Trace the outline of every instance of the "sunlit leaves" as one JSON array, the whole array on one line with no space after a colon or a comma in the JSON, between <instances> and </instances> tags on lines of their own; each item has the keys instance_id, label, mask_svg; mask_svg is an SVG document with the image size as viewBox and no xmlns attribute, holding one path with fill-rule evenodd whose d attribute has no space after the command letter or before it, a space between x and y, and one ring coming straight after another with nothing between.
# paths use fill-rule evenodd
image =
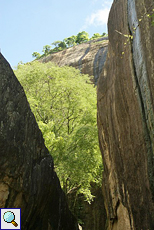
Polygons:
<instances>
[{"instance_id":1,"label":"sunlit leaves","mask_svg":"<svg viewBox=\"0 0 154 230\"><path fill-rule=\"evenodd\" d=\"M81 32L80 32L77 34L76 41L77 44L80 44L89 40L89 34L87 32L83 31Z\"/></svg>"},{"instance_id":2,"label":"sunlit leaves","mask_svg":"<svg viewBox=\"0 0 154 230\"><path fill-rule=\"evenodd\" d=\"M66 193L70 193L70 191L75 191L78 193L83 193L88 201L92 198L90 191L91 183L101 184L102 164L101 156L99 151L97 130L96 121L96 90L90 81L88 75L81 75L79 70L77 70L72 67L58 67L50 63L44 64L36 61L23 65L19 65L16 72L18 78L23 86L29 101L32 110L45 139L45 143L53 157L56 171L60 179L61 184Z\"/></svg>"}]
</instances>

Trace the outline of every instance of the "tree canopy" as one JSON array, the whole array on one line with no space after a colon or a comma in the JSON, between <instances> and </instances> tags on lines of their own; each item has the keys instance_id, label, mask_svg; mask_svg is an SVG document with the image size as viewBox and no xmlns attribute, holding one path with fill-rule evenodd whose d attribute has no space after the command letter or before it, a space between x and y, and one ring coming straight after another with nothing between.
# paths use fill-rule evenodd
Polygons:
<instances>
[{"instance_id":1,"label":"tree canopy","mask_svg":"<svg viewBox=\"0 0 154 230\"><path fill-rule=\"evenodd\" d=\"M32 56L37 59L41 56L38 52L33 52Z\"/></svg>"},{"instance_id":2,"label":"tree canopy","mask_svg":"<svg viewBox=\"0 0 154 230\"><path fill-rule=\"evenodd\" d=\"M92 39L95 39L100 37L102 36L98 33L94 33L92 37Z\"/></svg>"},{"instance_id":3,"label":"tree canopy","mask_svg":"<svg viewBox=\"0 0 154 230\"><path fill-rule=\"evenodd\" d=\"M72 47L72 46L76 45L76 37L78 36L73 35L72 36L64 39L64 41L68 47Z\"/></svg>"},{"instance_id":4,"label":"tree canopy","mask_svg":"<svg viewBox=\"0 0 154 230\"><path fill-rule=\"evenodd\" d=\"M55 168L64 191L68 194L74 191L78 194L84 194L85 198L90 201L92 197L90 190L91 183L94 182L97 184L101 185L102 165L101 155L99 150L96 120L96 90L90 81L88 75L81 75L79 71L72 67L58 67L49 63L44 64L37 61L19 65L15 73L24 88L32 110L45 139L45 144L54 158Z\"/></svg>"},{"instance_id":5,"label":"tree canopy","mask_svg":"<svg viewBox=\"0 0 154 230\"><path fill-rule=\"evenodd\" d=\"M76 41L77 44L80 44L89 40L89 34L87 32L83 31L81 32L80 32L77 34Z\"/></svg>"},{"instance_id":6,"label":"tree canopy","mask_svg":"<svg viewBox=\"0 0 154 230\"><path fill-rule=\"evenodd\" d=\"M42 53L43 51L45 55L49 54L49 52L51 48L51 46L49 45L45 45L43 48Z\"/></svg>"}]
</instances>

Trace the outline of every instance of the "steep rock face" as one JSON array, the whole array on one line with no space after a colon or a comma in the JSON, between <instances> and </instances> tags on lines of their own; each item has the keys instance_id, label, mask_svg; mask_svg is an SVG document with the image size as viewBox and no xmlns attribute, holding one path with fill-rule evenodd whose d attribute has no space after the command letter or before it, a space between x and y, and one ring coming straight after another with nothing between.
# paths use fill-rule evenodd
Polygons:
<instances>
[{"instance_id":1,"label":"steep rock face","mask_svg":"<svg viewBox=\"0 0 154 230\"><path fill-rule=\"evenodd\" d=\"M90 76L94 76L94 83L96 84L100 74L101 74L104 64L106 59L108 42L108 38L101 38L99 39L80 44L57 53L49 55L48 56L41 59L41 62L48 62L50 61L60 66L69 65L67 66L72 66L76 68L80 69L81 73L85 74L89 74Z\"/></svg>"},{"instance_id":2,"label":"steep rock face","mask_svg":"<svg viewBox=\"0 0 154 230\"><path fill-rule=\"evenodd\" d=\"M68 209L64 194L61 189L56 173L54 171L54 167L52 158L49 154L44 144L44 140L35 120L34 116L31 111L23 89L19 83L9 65L2 55L0 53L0 208L21 208L22 229L25 230L42 230L46 229L49 230L74 230L78 229L76 221Z\"/></svg>"},{"instance_id":3,"label":"steep rock face","mask_svg":"<svg viewBox=\"0 0 154 230\"><path fill-rule=\"evenodd\" d=\"M151 24L151 18L145 16L153 11L153 0L115 0L111 9L108 22L109 36L108 54L106 63L102 74L98 83L98 123L100 146L103 157L104 165L104 176L103 189L108 220L108 230L118 230L131 229L141 230L154 229L154 214L153 210L154 188L154 140L154 110L153 106L154 94L154 45L153 41L154 33L154 28ZM127 39L124 35L133 35L132 39Z\"/></svg>"}]
</instances>

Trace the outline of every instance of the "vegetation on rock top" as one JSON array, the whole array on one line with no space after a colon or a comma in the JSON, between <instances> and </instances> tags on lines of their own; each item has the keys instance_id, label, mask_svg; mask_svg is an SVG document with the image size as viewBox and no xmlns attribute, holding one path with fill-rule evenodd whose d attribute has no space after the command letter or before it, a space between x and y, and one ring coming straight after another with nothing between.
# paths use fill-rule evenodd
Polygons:
<instances>
[{"instance_id":1,"label":"vegetation on rock top","mask_svg":"<svg viewBox=\"0 0 154 230\"><path fill-rule=\"evenodd\" d=\"M61 51L70 47L72 47L76 45L81 44L90 40L92 40L97 39L102 37L106 37L107 35L108 34L104 33L101 35L98 33L93 34L93 35L90 39L88 33L84 31L81 32L80 31L77 35L73 35L70 37L63 39L63 41L56 41L54 42L50 45L46 45L44 46L42 52L43 52L42 56L41 54L37 52L33 52L32 56L37 59L39 59L50 54ZM51 45L56 46L53 49L51 48L52 46Z\"/></svg>"}]
</instances>

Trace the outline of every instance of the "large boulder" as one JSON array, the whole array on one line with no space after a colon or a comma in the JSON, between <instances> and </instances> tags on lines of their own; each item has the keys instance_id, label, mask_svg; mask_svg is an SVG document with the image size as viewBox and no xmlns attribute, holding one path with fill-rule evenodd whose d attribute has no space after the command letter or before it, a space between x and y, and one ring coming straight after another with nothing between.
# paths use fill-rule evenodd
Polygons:
<instances>
[{"instance_id":1,"label":"large boulder","mask_svg":"<svg viewBox=\"0 0 154 230\"><path fill-rule=\"evenodd\" d=\"M154 28L151 23L152 18L147 15L153 13L153 1L149 0L145 1L141 0L114 0L110 13L108 23L109 40L107 60L103 71L98 83L98 123L100 147L102 153L104 165L103 186L103 190L108 220L108 229L117 230L130 230L134 229L139 230L150 230L154 229L154 211L153 207L154 193L154 99Z\"/></svg>"},{"instance_id":2,"label":"large boulder","mask_svg":"<svg viewBox=\"0 0 154 230\"><path fill-rule=\"evenodd\" d=\"M106 59L108 43L108 39L106 36L105 38L101 38L77 45L56 53L53 53L47 56L40 59L41 62L52 62L60 66L66 66L64 65L72 66L78 69L80 69L81 73L86 74L87 74L92 77L94 84L97 84L98 79L101 73Z\"/></svg>"},{"instance_id":3,"label":"large boulder","mask_svg":"<svg viewBox=\"0 0 154 230\"><path fill-rule=\"evenodd\" d=\"M54 170L53 160L44 144L42 134L31 111L25 95L24 91L4 57L0 53L0 208L21 208L22 230L29 230L74 230L78 230L77 222L69 210L67 204L64 194L60 186L59 180Z\"/></svg>"}]
</instances>

